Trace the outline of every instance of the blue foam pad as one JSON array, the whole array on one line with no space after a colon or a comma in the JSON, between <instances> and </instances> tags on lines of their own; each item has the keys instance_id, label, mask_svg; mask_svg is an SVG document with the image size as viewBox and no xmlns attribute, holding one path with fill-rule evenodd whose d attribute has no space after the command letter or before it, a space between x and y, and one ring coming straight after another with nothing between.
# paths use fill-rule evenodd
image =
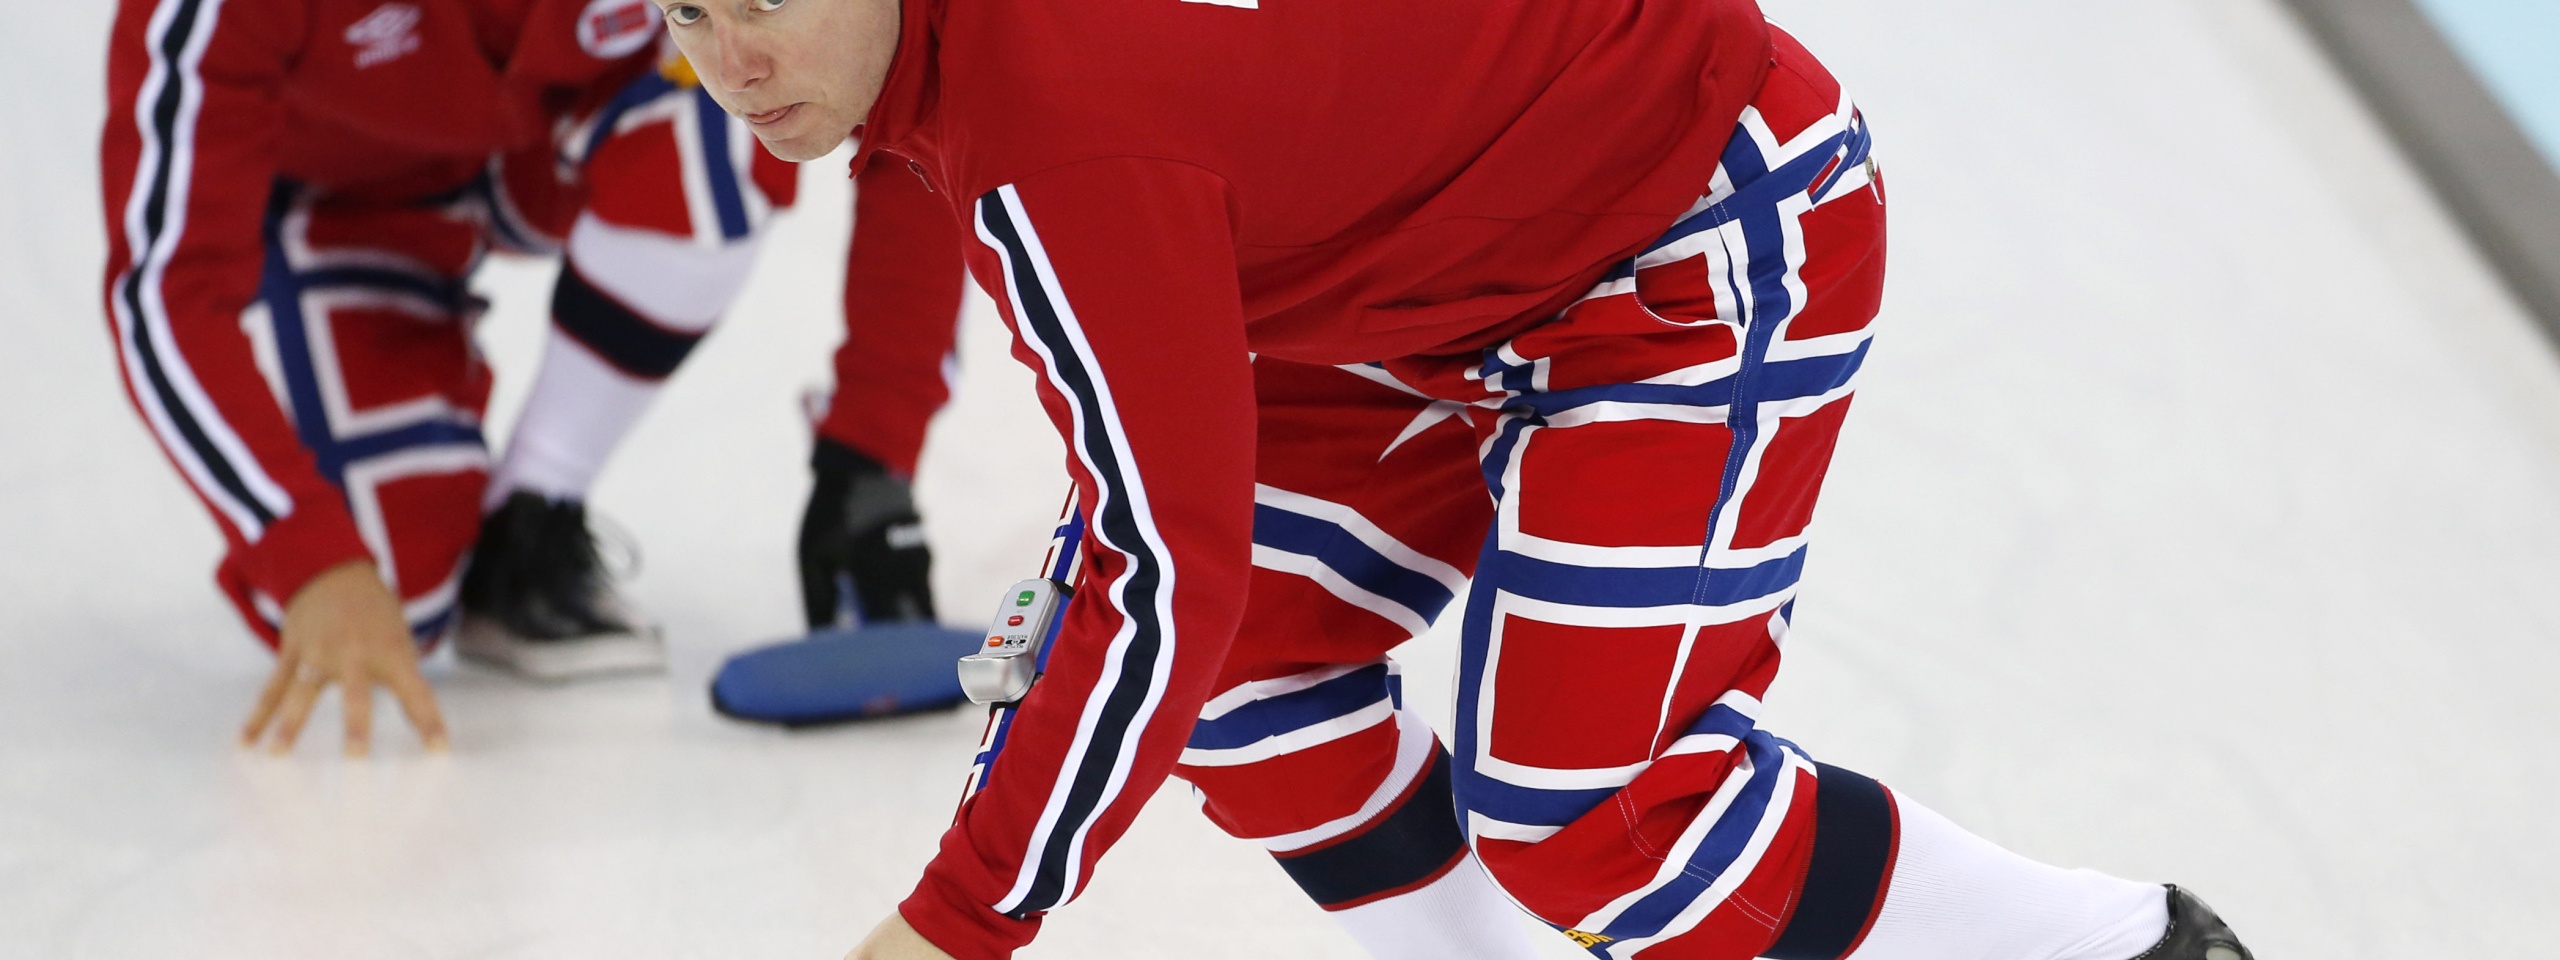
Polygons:
<instances>
[{"instance_id":1,"label":"blue foam pad","mask_svg":"<svg viewBox=\"0 0 2560 960\"><path fill-rule=\"evenodd\" d=\"M816 631L807 637L754 649L729 658L712 680L711 697L715 709L731 718L790 726L819 725L945 708L967 700L958 683L955 660L975 651L983 641L983 634L924 623L893 623L859 628Z\"/></svg>"}]
</instances>

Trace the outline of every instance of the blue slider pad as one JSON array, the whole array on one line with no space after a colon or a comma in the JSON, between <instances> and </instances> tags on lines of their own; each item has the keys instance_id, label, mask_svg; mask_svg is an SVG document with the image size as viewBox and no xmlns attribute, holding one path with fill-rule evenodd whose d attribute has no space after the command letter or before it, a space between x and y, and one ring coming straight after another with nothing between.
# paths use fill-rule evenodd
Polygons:
<instances>
[{"instance_id":1,"label":"blue slider pad","mask_svg":"<svg viewBox=\"0 0 2560 960\"><path fill-rule=\"evenodd\" d=\"M710 689L715 710L734 719L797 727L836 723L946 708L966 701L957 678L955 660L973 652L984 642L984 634L925 623L893 623L859 628L816 631L805 638L761 647L730 657L715 676Z\"/></svg>"}]
</instances>

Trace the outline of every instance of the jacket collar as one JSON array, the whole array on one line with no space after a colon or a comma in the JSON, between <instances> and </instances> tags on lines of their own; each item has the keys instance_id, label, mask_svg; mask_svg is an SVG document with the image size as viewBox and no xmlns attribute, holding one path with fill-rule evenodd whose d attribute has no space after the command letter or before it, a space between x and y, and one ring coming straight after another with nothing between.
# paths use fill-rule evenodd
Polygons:
<instances>
[{"instance_id":1,"label":"jacket collar","mask_svg":"<svg viewBox=\"0 0 2560 960\"><path fill-rule=\"evenodd\" d=\"M860 142L851 169L859 174L874 151L887 148L896 151L915 134L931 110L936 81L938 30L943 0L901 0L900 35L880 94L868 114L864 124L853 132Z\"/></svg>"}]
</instances>

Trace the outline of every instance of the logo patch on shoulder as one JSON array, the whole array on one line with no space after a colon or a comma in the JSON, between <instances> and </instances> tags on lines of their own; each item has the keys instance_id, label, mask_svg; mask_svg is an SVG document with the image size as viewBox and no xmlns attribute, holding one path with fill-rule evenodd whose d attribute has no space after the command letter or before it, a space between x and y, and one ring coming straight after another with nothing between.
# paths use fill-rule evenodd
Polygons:
<instances>
[{"instance_id":1,"label":"logo patch on shoulder","mask_svg":"<svg viewBox=\"0 0 2560 960\"><path fill-rule=\"evenodd\" d=\"M417 30L423 16L419 7L405 2L390 2L384 4L349 26L343 33L344 40L356 48L354 63L358 69L368 68L397 59L417 50L421 43Z\"/></svg>"},{"instance_id":2,"label":"logo patch on shoulder","mask_svg":"<svg viewBox=\"0 0 2560 960\"><path fill-rule=\"evenodd\" d=\"M604 60L616 60L641 50L657 38L660 32L661 17L657 7L648 0L591 0L580 15L576 25L576 36L582 50L591 56Z\"/></svg>"}]
</instances>

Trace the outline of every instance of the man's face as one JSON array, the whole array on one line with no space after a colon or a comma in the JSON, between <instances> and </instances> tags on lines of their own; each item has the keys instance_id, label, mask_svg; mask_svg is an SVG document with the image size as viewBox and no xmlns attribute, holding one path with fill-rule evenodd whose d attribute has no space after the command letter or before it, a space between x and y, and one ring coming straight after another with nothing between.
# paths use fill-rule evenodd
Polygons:
<instances>
[{"instance_id":1,"label":"man's face","mask_svg":"<svg viewBox=\"0 0 2560 960\"><path fill-rule=\"evenodd\" d=\"M806 161L829 153L865 118L880 92L897 38L899 14L896 0L657 0L674 40L712 97L727 111L742 118L772 153L785 160Z\"/></svg>"}]
</instances>

